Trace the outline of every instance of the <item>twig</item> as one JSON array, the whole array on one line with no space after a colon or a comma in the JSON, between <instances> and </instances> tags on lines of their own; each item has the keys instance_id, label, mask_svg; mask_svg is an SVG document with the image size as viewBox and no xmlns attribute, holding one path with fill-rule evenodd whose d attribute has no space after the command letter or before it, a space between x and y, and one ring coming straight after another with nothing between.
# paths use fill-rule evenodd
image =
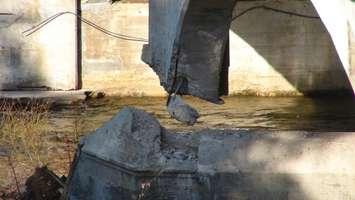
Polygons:
<instances>
[{"instance_id":1,"label":"twig","mask_svg":"<svg viewBox=\"0 0 355 200\"><path fill-rule=\"evenodd\" d=\"M8 157L8 162L11 169L12 173L13 174L17 189L19 195L21 194L20 189L19 183L16 173L15 168L14 168L12 160L10 154Z\"/></svg>"},{"instance_id":2,"label":"twig","mask_svg":"<svg viewBox=\"0 0 355 200\"><path fill-rule=\"evenodd\" d=\"M67 157L68 161L68 169L72 168L71 167L71 163L72 161L71 157L70 146L68 136L67 137L66 135L64 140L66 144Z\"/></svg>"}]
</instances>

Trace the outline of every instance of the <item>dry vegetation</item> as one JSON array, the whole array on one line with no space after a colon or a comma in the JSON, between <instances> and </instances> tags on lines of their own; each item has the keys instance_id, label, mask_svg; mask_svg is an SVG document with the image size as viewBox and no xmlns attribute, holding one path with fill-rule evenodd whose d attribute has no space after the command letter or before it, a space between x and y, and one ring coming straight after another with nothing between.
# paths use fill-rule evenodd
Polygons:
<instances>
[{"instance_id":1,"label":"dry vegetation","mask_svg":"<svg viewBox=\"0 0 355 200\"><path fill-rule=\"evenodd\" d=\"M2 112L0 126L0 142L7 152L8 156L12 159L16 160L17 155L22 155L27 158L31 165L36 166L41 166L46 163L48 158L43 148L43 138L48 131L48 124L47 119L48 109L48 105L44 103L35 103L37 102L28 103L24 106L13 102L9 103L4 101L0 106L0 111Z\"/></svg>"},{"instance_id":2,"label":"dry vegetation","mask_svg":"<svg viewBox=\"0 0 355 200\"><path fill-rule=\"evenodd\" d=\"M84 121L80 116L73 119L72 132L63 134L57 138L56 131L51 126L49 121L50 107L49 103L41 101L31 101L26 103L22 103L18 101L2 101L0 104L0 199L15 199L17 194L22 193L25 189L25 184L26 180L34 171L38 167L48 166L52 170L61 175L66 175L69 169L73 153L77 143L82 133L82 128ZM53 141L53 135L56 138Z\"/></svg>"}]
</instances>

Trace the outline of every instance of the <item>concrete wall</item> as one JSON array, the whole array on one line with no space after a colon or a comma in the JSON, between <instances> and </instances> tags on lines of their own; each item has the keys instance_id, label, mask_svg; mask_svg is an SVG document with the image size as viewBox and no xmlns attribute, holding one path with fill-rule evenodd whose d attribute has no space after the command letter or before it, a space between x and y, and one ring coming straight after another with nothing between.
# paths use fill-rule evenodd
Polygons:
<instances>
[{"instance_id":1,"label":"concrete wall","mask_svg":"<svg viewBox=\"0 0 355 200\"><path fill-rule=\"evenodd\" d=\"M247 13L233 22L231 32L230 94L248 94L272 96L276 95L312 93L334 91L338 92L351 91L351 84L338 56L328 31L320 19L311 19L288 15L267 10L258 9ZM83 84L84 88L103 90L109 93L123 95L147 95L158 96L166 94L159 85L158 78L149 67L144 64L140 59L142 43L130 42L108 37L97 31L83 25ZM148 7L146 3L126 1L125 3L117 3L112 5L103 3L87 3L83 5L83 16L115 32L147 38L148 26ZM314 16L318 15L310 0L297 1L293 0L277 1L242 1L238 2L235 14L256 5L265 5L276 8Z\"/></svg>"},{"instance_id":2,"label":"concrete wall","mask_svg":"<svg viewBox=\"0 0 355 200\"><path fill-rule=\"evenodd\" d=\"M351 68L350 69L350 73L349 73L350 75L353 87L354 89L355 81L355 26L353 30L352 28L350 31L351 35L350 36L350 64Z\"/></svg>"},{"instance_id":3,"label":"concrete wall","mask_svg":"<svg viewBox=\"0 0 355 200\"><path fill-rule=\"evenodd\" d=\"M241 93L248 91L258 94L308 93L321 92L329 90L345 90L351 88L345 72L339 59L329 34L320 19L305 18L261 9L252 11L236 19L231 28L231 72L230 79L232 92ZM262 5L312 16L318 16L316 11L310 1L299 1L289 0L287 1L269 1L269 3L259 2L245 2L237 4L236 14L237 14L253 6Z\"/></svg>"},{"instance_id":4,"label":"concrete wall","mask_svg":"<svg viewBox=\"0 0 355 200\"><path fill-rule=\"evenodd\" d=\"M64 16L54 21L44 28L31 36L25 37L21 32L39 23L48 17L62 11L76 11L76 1L72 0L1 0L0 13L11 13L11 15L0 15L0 90L19 90L33 88L72 89L76 87L77 78L76 47L76 19L72 16Z\"/></svg>"},{"instance_id":5,"label":"concrete wall","mask_svg":"<svg viewBox=\"0 0 355 200\"><path fill-rule=\"evenodd\" d=\"M82 59L82 76L84 88L102 90L111 94L139 96L144 95L159 96L164 95L164 91L160 86L158 77L149 66L145 65L141 60L142 43L123 40L108 36L97 30L83 24L82 29ZM82 5L82 13L83 17L93 21L99 25L106 28L111 31L148 39L148 4L144 3L117 3L112 5L107 3L87 3Z\"/></svg>"}]
</instances>

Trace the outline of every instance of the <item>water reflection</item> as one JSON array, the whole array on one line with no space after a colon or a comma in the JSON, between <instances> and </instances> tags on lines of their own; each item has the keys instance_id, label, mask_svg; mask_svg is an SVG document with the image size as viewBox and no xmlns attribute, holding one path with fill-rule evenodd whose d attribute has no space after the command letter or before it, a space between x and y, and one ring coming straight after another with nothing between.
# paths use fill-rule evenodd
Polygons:
<instances>
[{"instance_id":1,"label":"water reflection","mask_svg":"<svg viewBox=\"0 0 355 200\"><path fill-rule=\"evenodd\" d=\"M113 116L124 106L133 106L143 109L157 117L162 125L169 129L181 131L186 131L199 130L207 128L246 129L291 130L320 131L355 131L355 103L354 99L344 98L322 98L316 99L301 97L281 97L274 98L252 97L226 97L224 105L214 105L198 99L189 97L185 99L199 110L201 117L196 125L192 127L184 125L170 118L165 107L165 98L129 98L109 98L85 102L84 104L60 107L52 111L51 116L51 120L55 129L63 131L71 129L73 122L79 118L83 127L84 131L90 131L98 127Z\"/></svg>"}]
</instances>

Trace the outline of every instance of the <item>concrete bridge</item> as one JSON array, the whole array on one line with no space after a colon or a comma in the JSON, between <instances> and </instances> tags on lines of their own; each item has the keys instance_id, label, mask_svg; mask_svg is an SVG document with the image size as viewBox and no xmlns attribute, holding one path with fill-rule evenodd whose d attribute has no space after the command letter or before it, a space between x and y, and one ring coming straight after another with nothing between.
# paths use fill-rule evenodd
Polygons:
<instances>
[{"instance_id":1,"label":"concrete bridge","mask_svg":"<svg viewBox=\"0 0 355 200\"><path fill-rule=\"evenodd\" d=\"M206 88L214 88L207 94L217 96L224 93L271 96L282 95L307 94L320 91L326 93L330 91L354 90L354 19L354 3L349 0L338 0L330 2L289 0L245 1L237 1L237 5L233 10L229 9L228 15L224 19L238 15L251 7L265 5L274 8L317 17L317 19L309 19L260 9L251 11L230 23L230 63L226 62L222 64L229 67L228 73L225 66L217 78L222 77L220 82L212 76L210 84ZM22 32L54 14L63 11L75 12L80 8L79 1L63 1L55 0L50 4L46 1L17 1L5 0L0 10L0 90L43 90L47 89L58 90L84 89L101 90L109 94L128 95L165 96L165 91L160 87L158 77L140 59L142 44L111 38L85 25L80 26L73 16L63 16L30 37L25 37ZM164 11L148 13L148 0L127 0L112 4L105 0L91 0L83 4L81 10L84 17L114 32L145 38L148 38L148 17L154 27L167 18L155 17L165 13L176 13L176 16L170 15L170 21L182 15L166 3ZM187 58L197 57L199 52L204 52L199 55L213 55L202 45L200 49L195 49L196 55L189 49L189 57L178 59L181 66L188 64ZM161 29L161 35L170 35L170 43L165 43L172 49L173 33L163 32L177 24L171 23ZM217 34L223 35L221 51L225 49L228 23L224 25L223 31ZM166 57L155 62L165 66L164 70L170 68L166 63L170 59ZM227 0L227 7L233 8L234 1ZM176 2L175 0L167 1L159 0L152 3ZM214 36L210 34L202 34L201 38ZM200 79L195 79L190 83L199 84ZM215 23L210 19L204 18L206 23ZM178 67L185 72L190 68ZM152 46L161 44L155 43L151 37ZM165 73L162 78L168 80ZM181 46L191 45L187 42ZM205 57L199 60L208 61ZM165 37L158 37L157 41ZM192 39L185 40L197 42ZM216 64L222 69L221 64ZM202 40L205 45L209 44ZM220 61L222 56L218 55Z\"/></svg>"},{"instance_id":2,"label":"concrete bridge","mask_svg":"<svg viewBox=\"0 0 355 200\"><path fill-rule=\"evenodd\" d=\"M220 1L216 0L202 1L169 1L161 0L159 1L150 1L150 33L149 44L143 50L143 60L152 67L159 76L161 84L167 92L177 90L182 94L190 94L212 102L218 102L218 97L228 93L228 87L229 47L229 36L228 31L234 18L233 9L238 1L232 0ZM318 0L311 0L316 11L313 17L286 11L281 11L286 14L310 18L320 18L328 31L343 69L346 74L345 81L350 84L355 93L355 65L354 61L355 55L354 27L355 21L355 3L349 0L341 0L326 2ZM327 58L314 56L305 54L315 54L317 53L310 51L304 53L311 64ZM257 49L261 45L254 41L248 42L249 35L243 38L248 44ZM182 76L184 80L181 88L177 89L175 84ZM300 38L298 42L296 37L295 43L307 42L307 38ZM290 1L289 11L298 6ZM269 62L274 59L267 54L263 57ZM286 55L277 61L288 59ZM257 27L250 21L248 25ZM262 37L262 32L255 37ZM316 66L308 63L308 67ZM249 7L246 11L252 11ZM294 62L291 58L288 62ZM261 50L261 54L266 53ZM298 11L302 11L301 7Z\"/></svg>"}]
</instances>

